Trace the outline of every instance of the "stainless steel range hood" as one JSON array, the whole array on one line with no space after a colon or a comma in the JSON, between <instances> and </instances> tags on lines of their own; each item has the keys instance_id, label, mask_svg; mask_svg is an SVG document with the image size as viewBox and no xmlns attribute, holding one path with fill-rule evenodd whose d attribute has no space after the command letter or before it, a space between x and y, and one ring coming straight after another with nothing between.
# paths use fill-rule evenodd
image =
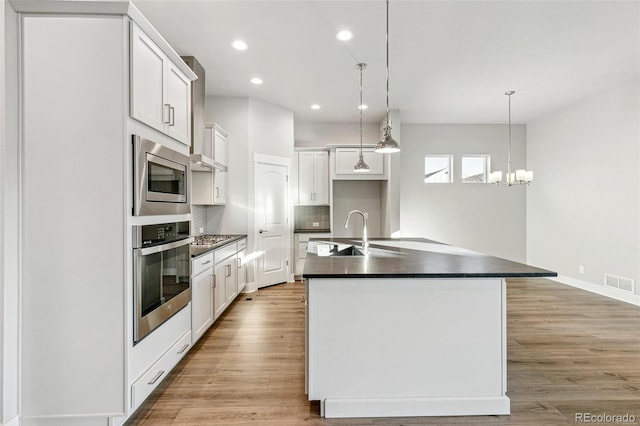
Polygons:
<instances>
[{"instance_id":1,"label":"stainless steel range hood","mask_svg":"<svg viewBox=\"0 0 640 426\"><path fill-rule=\"evenodd\" d=\"M191 171L228 171L227 166L220 163L211 158L202 154L191 154Z\"/></svg>"},{"instance_id":2,"label":"stainless steel range hood","mask_svg":"<svg viewBox=\"0 0 640 426\"><path fill-rule=\"evenodd\" d=\"M205 119L205 80L205 70L194 56L181 56L184 61L194 72L198 78L192 82L192 115L191 120L192 130L191 153L191 170L208 172L219 171L227 171L227 166L221 164L217 162L210 156L203 154L203 148L206 140Z\"/></svg>"}]
</instances>

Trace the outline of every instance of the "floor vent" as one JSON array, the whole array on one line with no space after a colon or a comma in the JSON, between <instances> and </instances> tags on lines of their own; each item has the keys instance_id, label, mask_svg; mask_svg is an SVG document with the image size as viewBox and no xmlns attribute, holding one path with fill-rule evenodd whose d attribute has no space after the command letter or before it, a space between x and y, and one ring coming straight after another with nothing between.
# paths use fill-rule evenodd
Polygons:
<instances>
[{"instance_id":1,"label":"floor vent","mask_svg":"<svg viewBox=\"0 0 640 426\"><path fill-rule=\"evenodd\" d=\"M604 274L604 283L606 287L614 288L635 294L635 281L632 279L618 276L610 274Z\"/></svg>"}]
</instances>

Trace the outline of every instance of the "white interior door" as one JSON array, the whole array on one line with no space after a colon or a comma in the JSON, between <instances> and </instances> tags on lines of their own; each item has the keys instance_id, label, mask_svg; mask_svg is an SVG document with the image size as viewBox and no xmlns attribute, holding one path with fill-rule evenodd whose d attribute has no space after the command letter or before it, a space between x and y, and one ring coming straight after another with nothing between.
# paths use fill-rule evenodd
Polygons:
<instances>
[{"instance_id":1,"label":"white interior door","mask_svg":"<svg viewBox=\"0 0 640 426\"><path fill-rule=\"evenodd\" d=\"M286 282L288 278L289 257L290 249L289 202L289 186L288 182L289 170L288 159L273 157L274 158L256 159L255 166L255 232L256 250L262 252L257 262L256 279L258 288L280 283Z\"/></svg>"}]
</instances>

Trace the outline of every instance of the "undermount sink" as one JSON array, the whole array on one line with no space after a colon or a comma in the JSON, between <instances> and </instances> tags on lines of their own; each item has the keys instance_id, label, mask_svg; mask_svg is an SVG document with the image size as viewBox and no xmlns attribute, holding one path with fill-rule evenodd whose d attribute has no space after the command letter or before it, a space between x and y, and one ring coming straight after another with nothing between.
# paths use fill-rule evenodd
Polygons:
<instances>
[{"instance_id":1,"label":"undermount sink","mask_svg":"<svg viewBox=\"0 0 640 426\"><path fill-rule=\"evenodd\" d=\"M330 256L364 256L364 252L359 248L355 246L350 246L346 248L338 251L332 252L331 251Z\"/></svg>"}]
</instances>

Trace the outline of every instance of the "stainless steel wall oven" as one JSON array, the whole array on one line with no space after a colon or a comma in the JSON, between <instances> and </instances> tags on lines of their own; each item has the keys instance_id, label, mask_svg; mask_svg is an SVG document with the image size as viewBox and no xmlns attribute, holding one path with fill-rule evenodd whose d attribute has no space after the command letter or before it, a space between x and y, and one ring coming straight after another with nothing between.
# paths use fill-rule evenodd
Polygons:
<instances>
[{"instance_id":1,"label":"stainless steel wall oven","mask_svg":"<svg viewBox=\"0 0 640 426\"><path fill-rule=\"evenodd\" d=\"M190 213L189 182L190 159L188 155L182 154L150 140L134 135L133 139L134 149L134 208L133 214L137 216L150 215L184 214Z\"/></svg>"},{"instance_id":2,"label":"stainless steel wall oven","mask_svg":"<svg viewBox=\"0 0 640 426\"><path fill-rule=\"evenodd\" d=\"M195 239L189 236L189 221L149 225L133 226L134 236L134 343L138 342L188 304L191 300L191 290L190 279L191 273L190 244Z\"/></svg>"}]
</instances>

